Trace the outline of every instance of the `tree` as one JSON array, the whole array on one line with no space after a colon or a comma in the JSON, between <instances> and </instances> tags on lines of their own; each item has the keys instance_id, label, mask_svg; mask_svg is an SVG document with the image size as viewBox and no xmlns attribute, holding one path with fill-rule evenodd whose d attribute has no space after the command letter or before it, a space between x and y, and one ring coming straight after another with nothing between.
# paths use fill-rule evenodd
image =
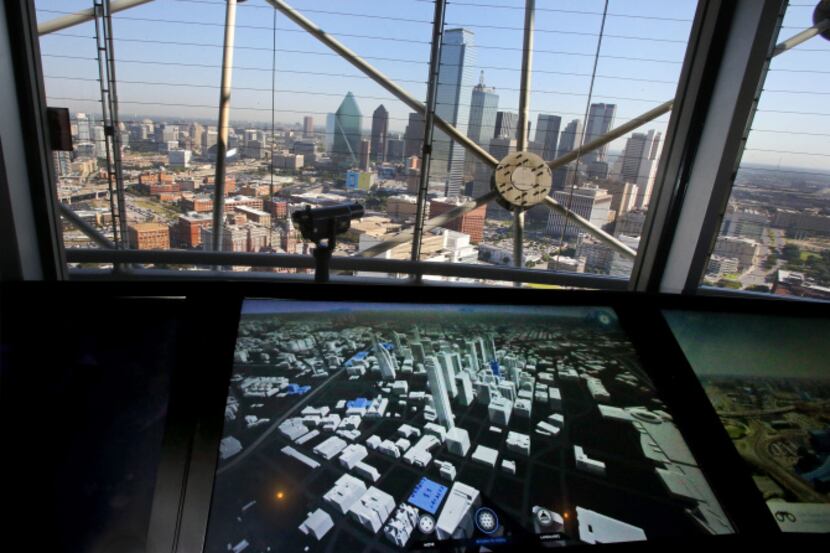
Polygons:
<instances>
[{"instance_id":1,"label":"tree","mask_svg":"<svg viewBox=\"0 0 830 553\"><path fill-rule=\"evenodd\" d=\"M717 281L716 286L728 288L733 289L741 289L741 284L737 281L723 278Z\"/></svg>"},{"instance_id":2,"label":"tree","mask_svg":"<svg viewBox=\"0 0 830 553\"><path fill-rule=\"evenodd\" d=\"M761 285L753 285L746 288L747 291L764 292L769 292L770 290L771 289L767 286Z\"/></svg>"},{"instance_id":3,"label":"tree","mask_svg":"<svg viewBox=\"0 0 830 553\"><path fill-rule=\"evenodd\" d=\"M793 244L788 244L783 247L781 254L783 258L787 261L791 263L797 263L801 261L800 257L801 253L799 247Z\"/></svg>"}]
</instances>

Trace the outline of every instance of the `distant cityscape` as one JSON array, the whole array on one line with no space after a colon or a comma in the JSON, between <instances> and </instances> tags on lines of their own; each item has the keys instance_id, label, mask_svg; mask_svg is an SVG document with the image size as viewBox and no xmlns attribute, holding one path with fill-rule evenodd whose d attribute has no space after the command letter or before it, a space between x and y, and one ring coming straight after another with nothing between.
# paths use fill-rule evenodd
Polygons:
<instances>
[{"instance_id":1,"label":"distant cityscape","mask_svg":"<svg viewBox=\"0 0 830 553\"><path fill-rule=\"evenodd\" d=\"M414 225L425 123L422 116L412 112L403 133L389 130L389 110L381 103L364 116L365 101L346 91L338 109L321 121L309 114L296 124L232 126L229 130L223 247L226 251L308 253L308 247L290 226L290 213L304 206L360 201L367 213L338 244L337 255L353 255ZM830 206L826 173L742 166L702 283L737 289L830 298ZM122 166L127 194L128 246L137 249L200 249L211 243L217 128L204 121L149 117L121 122ZM642 234L662 147L662 133L653 129L631 133L618 153L603 146L554 171L552 197L636 250ZM449 29L444 33L436 113L499 159L516 150L518 113L499 110L499 95L476 65L475 34L468 29ZM633 262L585 233L572 219L538 206L527 211L523 267L628 277ZM75 112L72 118L73 152L55 152L59 199L72 205L79 216L112 238L106 171L107 141L102 124L90 113ZM423 237L423 260L504 265L514 265L510 213L494 203L473 210ZM442 131L435 130L428 183L427 216L437 215L491 190L492 170L469 156ZM586 119L565 119L553 113L540 113L528 126L529 150L550 161L600 136L615 126L617 104L591 103ZM66 247L86 247L90 239L72 226L65 227ZM410 246L404 243L384 254L391 258L408 259Z\"/></svg>"}]
</instances>

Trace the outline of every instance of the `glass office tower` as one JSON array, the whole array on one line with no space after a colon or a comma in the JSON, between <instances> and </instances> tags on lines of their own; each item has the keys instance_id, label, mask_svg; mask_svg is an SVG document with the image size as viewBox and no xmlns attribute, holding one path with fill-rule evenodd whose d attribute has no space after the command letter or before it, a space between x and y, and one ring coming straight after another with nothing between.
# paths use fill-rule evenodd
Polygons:
<instances>
[{"instance_id":1,"label":"glass office tower","mask_svg":"<svg viewBox=\"0 0 830 553\"><path fill-rule=\"evenodd\" d=\"M460 28L444 31L438 81L436 114L466 135L468 128L470 105L470 98L474 82L473 67L476 61L474 42L474 32ZM430 170L430 181L445 181L445 195L450 196L458 196L463 188L465 151L462 147L455 143L443 132L436 128L433 140L433 155Z\"/></svg>"},{"instance_id":2,"label":"glass office tower","mask_svg":"<svg viewBox=\"0 0 830 553\"><path fill-rule=\"evenodd\" d=\"M335 114L335 123L332 159L339 165L357 165L360 152L361 132L361 125L362 115L352 92L348 92Z\"/></svg>"}]
</instances>

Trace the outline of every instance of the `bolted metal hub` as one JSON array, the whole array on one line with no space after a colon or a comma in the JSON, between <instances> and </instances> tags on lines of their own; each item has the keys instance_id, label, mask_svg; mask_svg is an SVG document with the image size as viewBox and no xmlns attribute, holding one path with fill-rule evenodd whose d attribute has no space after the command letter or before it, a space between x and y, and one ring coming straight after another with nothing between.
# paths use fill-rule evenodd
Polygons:
<instances>
[{"instance_id":1,"label":"bolted metal hub","mask_svg":"<svg viewBox=\"0 0 830 553\"><path fill-rule=\"evenodd\" d=\"M519 208L526 209L541 203L550 191L552 184L552 173L547 163L538 155L528 152L514 152L507 155L494 170L493 187L498 195L497 201L503 206L509 209Z\"/></svg>"}]
</instances>

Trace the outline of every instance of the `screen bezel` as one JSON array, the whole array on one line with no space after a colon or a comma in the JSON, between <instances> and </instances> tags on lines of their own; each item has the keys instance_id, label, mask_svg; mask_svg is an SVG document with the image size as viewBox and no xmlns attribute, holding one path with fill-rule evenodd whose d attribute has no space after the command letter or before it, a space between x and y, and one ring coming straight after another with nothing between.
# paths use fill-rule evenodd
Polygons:
<instances>
[{"instance_id":1,"label":"screen bezel","mask_svg":"<svg viewBox=\"0 0 830 553\"><path fill-rule=\"evenodd\" d=\"M497 296L490 289L435 286L408 287L391 285L381 287L347 284L329 284L324 286L302 283L275 286L248 284L224 287L222 302L227 319L219 325L229 334L215 343L226 348L213 357L214 365L218 359L227 360L227 365L217 369L210 380L215 389L205 395L198 419L182 511L182 522L177 541L181 551L204 550L213 485L223 424L223 413L232 365L232 356L243 298L273 298L277 299L390 303L431 303L610 307L615 310L646 371L653 380L722 506L739 534L751 532L757 536L772 536L780 533L760 494L732 444L662 315L662 309L688 309L724 312L748 312L805 316L821 316L823 306L797 302L751 299L697 298L617 292L499 289ZM189 300L199 304L217 300L217 296L190 289Z\"/></svg>"}]
</instances>

